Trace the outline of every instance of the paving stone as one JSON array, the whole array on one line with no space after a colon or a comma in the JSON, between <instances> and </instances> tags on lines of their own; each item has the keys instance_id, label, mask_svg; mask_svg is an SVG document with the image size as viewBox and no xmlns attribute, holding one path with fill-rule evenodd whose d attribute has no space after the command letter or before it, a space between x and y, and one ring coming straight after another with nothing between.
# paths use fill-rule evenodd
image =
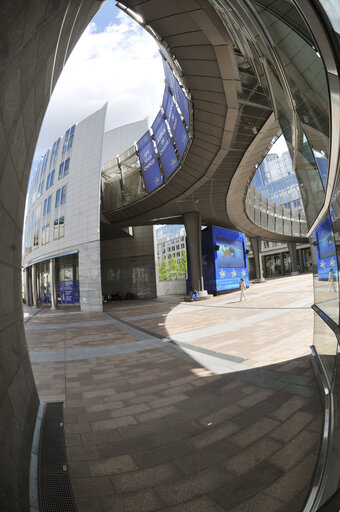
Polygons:
<instances>
[{"instance_id":1,"label":"paving stone","mask_svg":"<svg viewBox=\"0 0 340 512\"><path fill-rule=\"evenodd\" d=\"M166 512L222 512L226 509L221 507L206 496L202 496L194 499L186 501L186 502L181 504L177 504L173 507L166 507Z\"/></svg>"},{"instance_id":2,"label":"paving stone","mask_svg":"<svg viewBox=\"0 0 340 512\"><path fill-rule=\"evenodd\" d=\"M96 446L72 446L67 448L67 452L68 460L73 461L78 460L89 460L98 459L99 456L98 453Z\"/></svg>"},{"instance_id":3,"label":"paving stone","mask_svg":"<svg viewBox=\"0 0 340 512\"><path fill-rule=\"evenodd\" d=\"M130 471L130 472L114 476L112 479L115 489L119 492L130 492L155 486L163 482L170 481L180 477L181 475L178 469L172 464L163 464L152 467L136 471Z\"/></svg>"},{"instance_id":4,"label":"paving stone","mask_svg":"<svg viewBox=\"0 0 340 512\"><path fill-rule=\"evenodd\" d=\"M102 420L96 421L92 423L92 430L94 431L107 430L114 429L120 427L129 425L137 423L133 416L123 416L125 417L115 418L116 419Z\"/></svg>"},{"instance_id":5,"label":"paving stone","mask_svg":"<svg viewBox=\"0 0 340 512\"><path fill-rule=\"evenodd\" d=\"M235 444L241 447L246 447L253 443L276 428L280 423L269 418L264 418L244 428L237 433L230 437L230 441Z\"/></svg>"},{"instance_id":6,"label":"paving stone","mask_svg":"<svg viewBox=\"0 0 340 512\"><path fill-rule=\"evenodd\" d=\"M231 480L228 483L209 493L209 496L220 505L223 506L227 505L229 509L240 505L252 497L265 491L269 485L283 475L283 472L274 466L273 466L265 462L258 466L256 471L251 470L242 476L244 477Z\"/></svg>"},{"instance_id":7,"label":"paving stone","mask_svg":"<svg viewBox=\"0 0 340 512\"><path fill-rule=\"evenodd\" d=\"M307 431L302 431L294 438L271 457L268 461L285 471L288 471L302 459L311 451L318 453L320 442L320 434Z\"/></svg>"},{"instance_id":8,"label":"paving stone","mask_svg":"<svg viewBox=\"0 0 340 512\"><path fill-rule=\"evenodd\" d=\"M277 428L271 432L270 436L275 439L280 440L287 442L290 440L308 425L314 417L312 414L300 412L298 411L291 416L288 420L283 423Z\"/></svg>"},{"instance_id":9,"label":"paving stone","mask_svg":"<svg viewBox=\"0 0 340 512\"><path fill-rule=\"evenodd\" d=\"M282 443L268 438L263 438L255 443L231 457L227 458L220 464L226 469L238 477L251 469L257 472L256 466L268 459L274 453L282 448Z\"/></svg>"},{"instance_id":10,"label":"paving stone","mask_svg":"<svg viewBox=\"0 0 340 512\"><path fill-rule=\"evenodd\" d=\"M310 470L315 468L316 455L312 453L307 456L280 479L276 482L266 488L266 494L268 494L287 503L294 500L295 495L300 499L302 491L305 491L305 496L308 487L311 483L312 474Z\"/></svg>"},{"instance_id":11,"label":"paving stone","mask_svg":"<svg viewBox=\"0 0 340 512\"><path fill-rule=\"evenodd\" d=\"M261 495L257 495L254 497L246 501L244 501L238 506L228 510L231 512L274 512L278 511L282 512L282 502L273 498L262 493ZM293 512L293 508L292 510L289 512Z\"/></svg>"},{"instance_id":12,"label":"paving stone","mask_svg":"<svg viewBox=\"0 0 340 512\"><path fill-rule=\"evenodd\" d=\"M177 413L178 409L174 406L173 405L171 406L163 407L138 414L135 415L136 419L140 422L148 421L170 415L176 413Z\"/></svg>"},{"instance_id":13,"label":"paving stone","mask_svg":"<svg viewBox=\"0 0 340 512\"><path fill-rule=\"evenodd\" d=\"M101 512L151 512L160 510L164 507L162 503L154 492L150 490L144 490L135 493L131 493L127 495L115 495L101 499Z\"/></svg>"},{"instance_id":14,"label":"paving stone","mask_svg":"<svg viewBox=\"0 0 340 512\"><path fill-rule=\"evenodd\" d=\"M74 478L72 481L72 489L75 497L94 496L100 496L111 495L113 490L112 485L109 479L104 477L102 478L95 478Z\"/></svg>"},{"instance_id":15,"label":"paving stone","mask_svg":"<svg viewBox=\"0 0 340 512\"><path fill-rule=\"evenodd\" d=\"M284 421L288 419L293 413L300 409L305 403L305 399L299 396L294 396L289 398L286 402L272 412L271 411L270 417L280 421Z\"/></svg>"},{"instance_id":16,"label":"paving stone","mask_svg":"<svg viewBox=\"0 0 340 512\"><path fill-rule=\"evenodd\" d=\"M93 462L89 462L89 467L90 473L94 476L111 475L109 474L123 473L127 471L132 471L138 468L133 459L130 455L123 455L121 456L105 458L101 458L100 461Z\"/></svg>"},{"instance_id":17,"label":"paving stone","mask_svg":"<svg viewBox=\"0 0 340 512\"><path fill-rule=\"evenodd\" d=\"M189 441L195 448L200 449L208 446L220 440L228 437L235 432L239 430L239 425L230 421L214 426L207 426L207 429L203 432L197 435L190 438Z\"/></svg>"},{"instance_id":18,"label":"paving stone","mask_svg":"<svg viewBox=\"0 0 340 512\"><path fill-rule=\"evenodd\" d=\"M156 487L156 491L163 501L170 505L174 505L204 494L216 488L221 485L225 485L232 478L226 473L224 473L214 468L208 469L187 477L183 477L180 479L168 484L164 484Z\"/></svg>"}]
</instances>

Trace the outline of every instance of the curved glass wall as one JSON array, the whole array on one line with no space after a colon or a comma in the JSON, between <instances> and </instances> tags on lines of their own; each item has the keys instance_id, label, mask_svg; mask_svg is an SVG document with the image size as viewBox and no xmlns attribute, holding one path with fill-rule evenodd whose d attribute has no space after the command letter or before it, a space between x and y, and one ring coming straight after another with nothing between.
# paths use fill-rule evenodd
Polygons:
<instances>
[{"instance_id":1,"label":"curved glass wall","mask_svg":"<svg viewBox=\"0 0 340 512\"><path fill-rule=\"evenodd\" d=\"M313 39L299 13L292 4L289 8L290 17L295 11L295 21L293 25L289 25L274 14L275 6L271 12L257 2L252 2L253 7L271 44L279 63L286 85L284 90L271 62L267 61L267 72L280 124L294 160L294 166L299 182L305 208L306 217L309 225L313 222L321 209L325 199L325 185L328 165L320 171L315 155L322 155L328 163L329 147L329 115L328 86L324 66L316 47L313 43ZM266 2L267 6L272 7L274 3ZM287 100L292 104L289 108Z\"/></svg>"}]
</instances>

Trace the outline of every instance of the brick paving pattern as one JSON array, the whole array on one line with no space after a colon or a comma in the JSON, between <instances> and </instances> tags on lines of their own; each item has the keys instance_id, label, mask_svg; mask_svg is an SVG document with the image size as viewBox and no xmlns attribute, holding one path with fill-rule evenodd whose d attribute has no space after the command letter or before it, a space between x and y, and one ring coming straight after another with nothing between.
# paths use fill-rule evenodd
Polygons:
<instances>
[{"instance_id":1,"label":"brick paving pattern","mask_svg":"<svg viewBox=\"0 0 340 512\"><path fill-rule=\"evenodd\" d=\"M37 362L32 365L41 399L47 401L64 401L66 442L70 477L79 512L146 512L151 511L196 512L297 512L301 510L310 486L320 443L322 424L321 403L310 360L309 347L312 342L313 314L309 307L312 302L312 275L303 275L273 280L252 286L247 294L247 302L238 303L239 292L217 297L202 303L184 303L174 296L154 301L124 301L105 305L105 314L82 314L75 308L61 308L55 313L46 308L27 321L27 339L31 355L54 353L65 355L63 360ZM108 357L95 352L103 346L117 351ZM94 349L91 357L82 357L82 350L89 347ZM69 348L80 355L72 361L67 356ZM129 353L119 351L123 345L132 347ZM152 348L141 345L151 338L153 342ZM50 325L50 329L38 329Z\"/></svg>"}]
</instances>

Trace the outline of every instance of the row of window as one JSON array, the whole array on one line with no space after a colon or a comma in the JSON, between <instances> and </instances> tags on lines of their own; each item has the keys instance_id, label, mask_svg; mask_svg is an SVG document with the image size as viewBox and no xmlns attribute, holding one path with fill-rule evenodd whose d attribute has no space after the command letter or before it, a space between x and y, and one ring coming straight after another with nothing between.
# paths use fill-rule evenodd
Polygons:
<instances>
[{"instance_id":1,"label":"row of window","mask_svg":"<svg viewBox=\"0 0 340 512\"><path fill-rule=\"evenodd\" d=\"M66 202L66 197L67 185L64 185L64 186L56 191L55 206L55 208L59 208L58 207ZM49 196L49 197L44 200L43 211L43 216L47 215L51 210L52 195Z\"/></svg>"},{"instance_id":2,"label":"row of window","mask_svg":"<svg viewBox=\"0 0 340 512\"><path fill-rule=\"evenodd\" d=\"M55 240L59 239L63 237L64 237L64 216L59 218L54 221L53 238ZM50 224L46 224L46 225L42 227L41 234L41 245L46 245L50 240ZM38 245L39 247L39 233L35 233L34 235L33 246L37 247Z\"/></svg>"}]
</instances>

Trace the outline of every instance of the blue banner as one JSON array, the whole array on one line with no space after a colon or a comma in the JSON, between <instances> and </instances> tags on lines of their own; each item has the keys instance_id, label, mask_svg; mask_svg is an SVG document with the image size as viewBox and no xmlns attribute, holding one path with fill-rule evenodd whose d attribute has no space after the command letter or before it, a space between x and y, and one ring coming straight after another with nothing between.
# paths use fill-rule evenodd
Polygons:
<instances>
[{"instance_id":1,"label":"blue banner","mask_svg":"<svg viewBox=\"0 0 340 512\"><path fill-rule=\"evenodd\" d=\"M178 82L176 77L170 68L167 62L163 58L163 65L165 77L169 87L178 105L188 127L190 127L190 119L189 106L189 102L182 89Z\"/></svg>"},{"instance_id":2,"label":"blue banner","mask_svg":"<svg viewBox=\"0 0 340 512\"><path fill-rule=\"evenodd\" d=\"M179 154L181 159L187 146L189 138L171 95L166 87L164 91L163 101L162 105L176 144Z\"/></svg>"},{"instance_id":3,"label":"blue banner","mask_svg":"<svg viewBox=\"0 0 340 512\"><path fill-rule=\"evenodd\" d=\"M144 134L144 136L137 142L137 146L143 174L145 186L148 193L155 189L163 182L154 147L150 132L149 131Z\"/></svg>"},{"instance_id":4,"label":"blue banner","mask_svg":"<svg viewBox=\"0 0 340 512\"><path fill-rule=\"evenodd\" d=\"M317 247L317 258L318 276L319 280L328 280L330 271L332 268L336 280L338 277L338 269L335 243L332 222L330 217L326 217L316 229L314 235Z\"/></svg>"},{"instance_id":5,"label":"blue banner","mask_svg":"<svg viewBox=\"0 0 340 512\"><path fill-rule=\"evenodd\" d=\"M152 127L156 144L158 150L164 173L165 178L168 178L172 173L178 166L178 160L170 137L165 121L161 112L159 112L154 121Z\"/></svg>"}]
</instances>

